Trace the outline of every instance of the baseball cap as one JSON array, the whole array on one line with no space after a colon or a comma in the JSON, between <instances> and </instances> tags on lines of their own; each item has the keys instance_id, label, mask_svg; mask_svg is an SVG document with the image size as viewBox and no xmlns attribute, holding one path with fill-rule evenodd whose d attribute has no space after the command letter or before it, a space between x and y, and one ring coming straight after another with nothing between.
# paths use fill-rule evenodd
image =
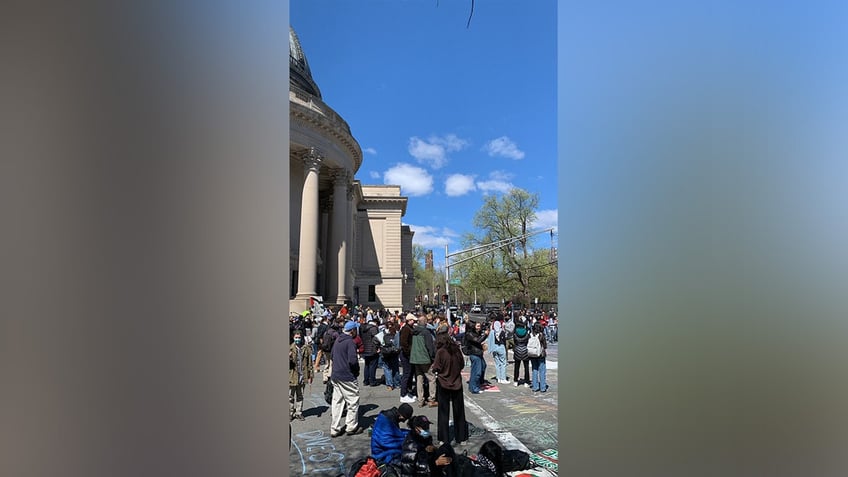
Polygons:
<instances>
[{"instance_id":1,"label":"baseball cap","mask_svg":"<svg viewBox=\"0 0 848 477\"><path fill-rule=\"evenodd\" d=\"M412 420L412 428L420 428L429 430L430 425L430 421L427 417L423 415L418 415L420 416L415 416Z\"/></svg>"},{"instance_id":2,"label":"baseball cap","mask_svg":"<svg viewBox=\"0 0 848 477\"><path fill-rule=\"evenodd\" d=\"M352 321L348 321L344 326L344 330L345 332L350 331L356 328L356 323Z\"/></svg>"},{"instance_id":3,"label":"baseball cap","mask_svg":"<svg viewBox=\"0 0 848 477\"><path fill-rule=\"evenodd\" d=\"M407 321L412 320L417 320L417 317L411 313L409 313L406 315L406 319Z\"/></svg>"}]
</instances>

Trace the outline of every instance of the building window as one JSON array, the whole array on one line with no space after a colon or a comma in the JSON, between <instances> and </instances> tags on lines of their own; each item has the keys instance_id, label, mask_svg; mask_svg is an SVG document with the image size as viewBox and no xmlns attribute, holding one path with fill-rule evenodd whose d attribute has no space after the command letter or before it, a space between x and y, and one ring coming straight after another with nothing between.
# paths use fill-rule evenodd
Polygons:
<instances>
[{"instance_id":1,"label":"building window","mask_svg":"<svg viewBox=\"0 0 848 477\"><path fill-rule=\"evenodd\" d=\"M291 281L290 298L294 298L296 296L297 292L297 288L298 274L297 270L293 270L292 273Z\"/></svg>"},{"instance_id":2,"label":"building window","mask_svg":"<svg viewBox=\"0 0 848 477\"><path fill-rule=\"evenodd\" d=\"M373 303L377 301L376 298L376 286L374 285L369 285L368 288L368 301Z\"/></svg>"}]
</instances>

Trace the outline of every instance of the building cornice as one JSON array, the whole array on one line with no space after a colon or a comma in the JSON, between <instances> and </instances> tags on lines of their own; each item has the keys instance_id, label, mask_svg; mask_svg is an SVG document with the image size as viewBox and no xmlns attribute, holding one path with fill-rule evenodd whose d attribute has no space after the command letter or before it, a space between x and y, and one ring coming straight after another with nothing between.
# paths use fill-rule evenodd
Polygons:
<instances>
[{"instance_id":1,"label":"building cornice","mask_svg":"<svg viewBox=\"0 0 848 477\"><path fill-rule=\"evenodd\" d=\"M352 160L354 167L353 172L357 172L362 163L362 154L361 147L351 133L347 122L330 107L320 99L293 86L290 92L290 120L295 123L307 128L319 131L321 135L329 138L339 146L340 150L347 152Z\"/></svg>"}]
</instances>

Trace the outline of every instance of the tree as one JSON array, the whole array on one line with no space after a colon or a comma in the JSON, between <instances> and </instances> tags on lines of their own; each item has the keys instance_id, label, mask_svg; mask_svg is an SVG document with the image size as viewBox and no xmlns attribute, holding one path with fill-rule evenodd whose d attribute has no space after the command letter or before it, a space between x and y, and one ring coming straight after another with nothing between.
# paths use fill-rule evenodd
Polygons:
<instances>
[{"instance_id":1,"label":"tree","mask_svg":"<svg viewBox=\"0 0 848 477\"><path fill-rule=\"evenodd\" d=\"M489 302L511 301L529 306L534 298L539 298L543 301L556 301L556 267L551 265L548 249L534 250L532 237L526 237L487 254L457 266L452 276L460 277L467 283L474 283L478 287L478 296ZM465 248L497 242L526 235L535 219L539 201L538 195L514 187L508 194L487 196L481 208L476 214L473 222L478 231L466 235L464 241Z\"/></svg>"}]
</instances>

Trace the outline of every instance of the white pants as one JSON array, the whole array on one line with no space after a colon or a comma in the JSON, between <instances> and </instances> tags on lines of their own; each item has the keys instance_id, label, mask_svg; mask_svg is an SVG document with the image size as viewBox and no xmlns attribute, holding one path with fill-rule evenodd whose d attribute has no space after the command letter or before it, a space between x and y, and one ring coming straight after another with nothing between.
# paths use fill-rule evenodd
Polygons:
<instances>
[{"instance_id":1,"label":"white pants","mask_svg":"<svg viewBox=\"0 0 848 477\"><path fill-rule=\"evenodd\" d=\"M338 381L332 380L333 388L333 395L331 409L331 433L337 433L342 431L342 417L345 407L347 407L346 422L345 430L349 432L354 431L358 425L359 389L357 381L350 382Z\"/></svg>"}]
</instances>

